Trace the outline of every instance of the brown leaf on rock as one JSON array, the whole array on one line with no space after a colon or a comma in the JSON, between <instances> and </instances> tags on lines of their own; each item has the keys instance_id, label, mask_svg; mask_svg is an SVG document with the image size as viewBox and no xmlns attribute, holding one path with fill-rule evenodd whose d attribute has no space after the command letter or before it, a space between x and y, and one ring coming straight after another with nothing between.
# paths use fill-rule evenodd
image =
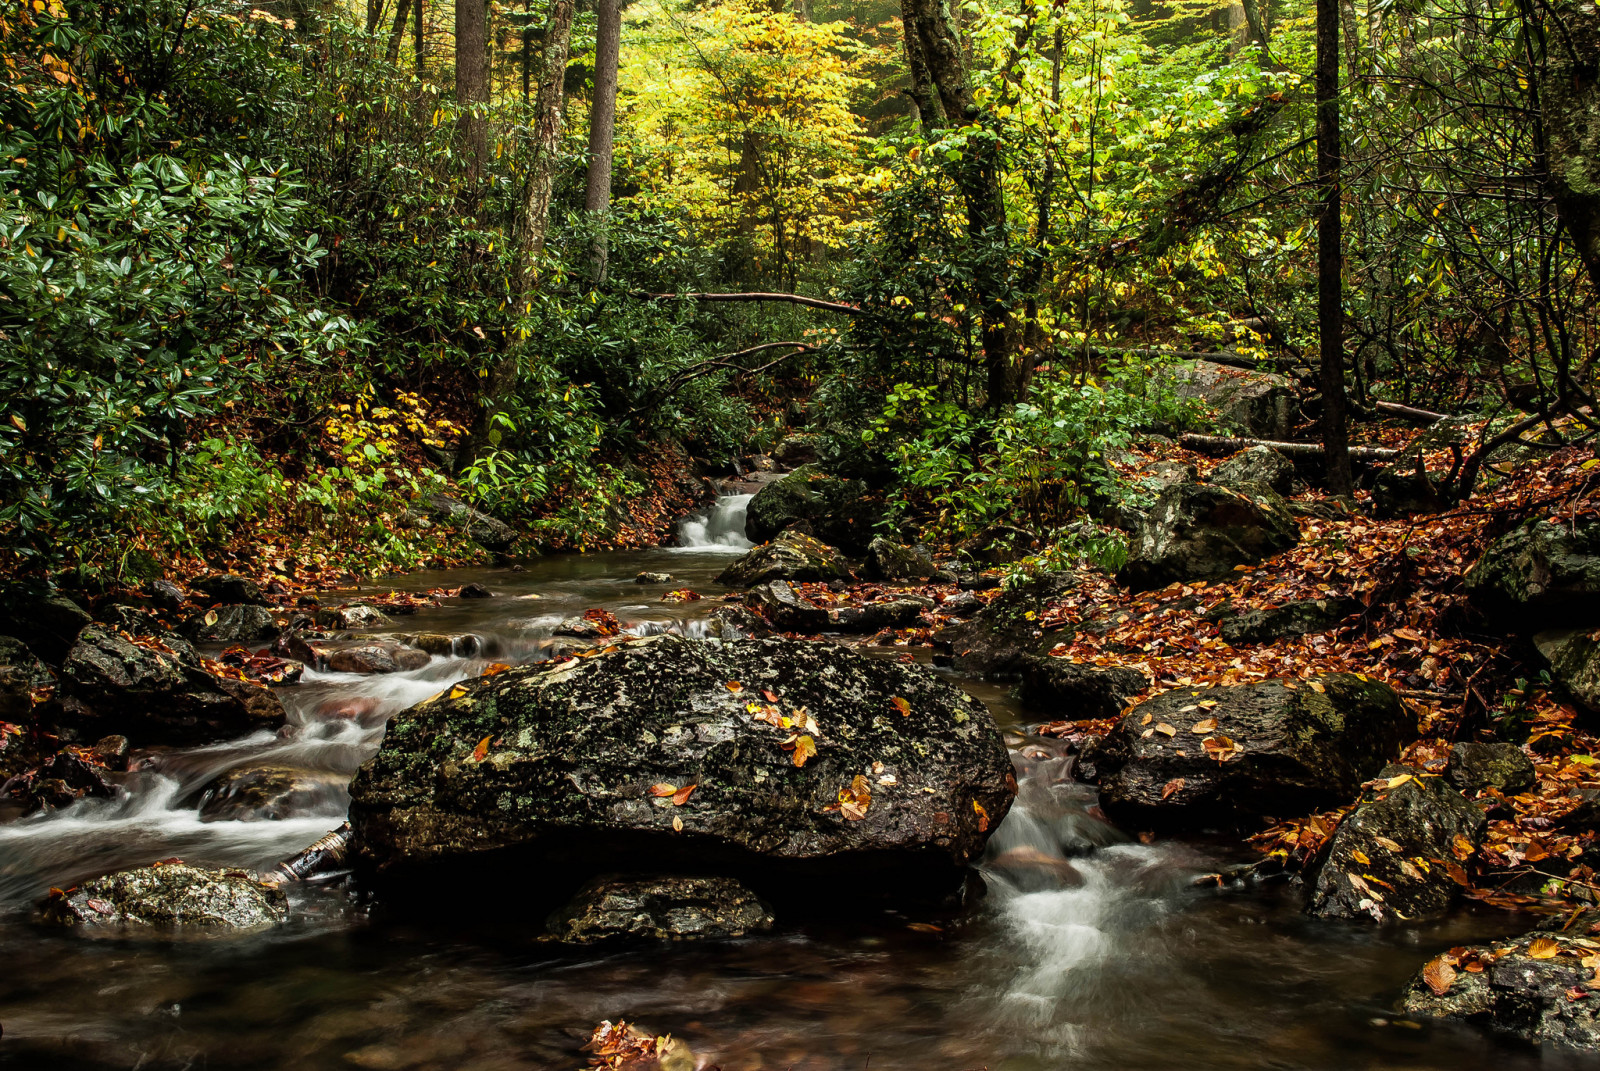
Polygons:
<instances>
[{"instance_id":1,"label":"brown leaf on rock","mask_svg":"<svg viewBox=\"0 0 1600 1071\"><path fill-rule=\"evenodd\" d=\"M682 787L674 792L671 798L673 806L683 806L697 787L697 784L692 783Z\"/></svg>"},{"instance_id":2,"label":"brown leaf on rock","mask_svg":"<svg viewBox=\"0 0 1600 1071\"><path fill-rule=\"evenodd\" d=\"M911 710L909 702L902 697L896 696L891 698L891 703L899 712L903 716L909 716Z\"/></svg>"},{"instance_id":3,"label":"brown leaf on rock","mask_svg":"<svg viewBox=\"0 0 1600 1071\"><path fill-rule=\"evenodd\" d=\"M1455 979L1457 972L1447 953L1429 961L1423 968L1422 975L1424 981L1436 996L1444 996L1450 989Z\"/></svg>"},{"instance_id":4,"label":"brown leaf on rock","mask_svg":"<svg viewBox=\"0 0 1600 1071\"><path fill-rule=\"evenodd\" d=\"M1162 800L1165 800L1175 793L1179 791L1184 787L1186 782L1184 778L1178 777L1167 782L1163 787L1160 795Z\"/></svg>"}]
</instances>

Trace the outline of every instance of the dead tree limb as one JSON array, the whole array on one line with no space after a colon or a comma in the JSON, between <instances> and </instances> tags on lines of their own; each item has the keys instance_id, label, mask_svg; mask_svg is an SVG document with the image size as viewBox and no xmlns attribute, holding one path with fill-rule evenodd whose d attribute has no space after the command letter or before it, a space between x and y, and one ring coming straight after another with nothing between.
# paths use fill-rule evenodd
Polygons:
<instances>
[{"instance_id":1,"label":"dead tree limb","mask_svg":"<svg viewBox=\"0 0 1600 1071\"><path fill-rule=\"evenodd\" d=\"M1180 436L1180 444L1194 450L1210 453L1229 453L1258 446L1264 446L1290 457L1323 457L1324 449L1322 444L1290 442L1256 439L1205 435L1191 433ZM1352 447L1349 452L1352 459L1367 462L1387 462L1401 456L1402 452L1396 449L1364 447Z\"/></svg>"},{"instance_id":2,"label":"dead tree limb","mask_svg":"<svg viewBox=\"0 0 1600 1071\"><path fill-rule=\"evenodd\" d=\"M1431 425L1447 419L1451 419L1451 415L1385 401L1373 400L1373 406L1377 411L1426 425Z\"/></svg>"},{"instance_id":3,"label":"dead tree limb","mask_svg":"<svg viewBox=\"0 0 1600 1071\"><path fill-rule=\"evenodd\" d=\"M828 301L803 295L779 292L709 292L655 293L633 290L629 295L655 300L692 300L712 302L782 302L850 315L865 315L864 310L854 305Z\"/></svg>"}]
</instances>

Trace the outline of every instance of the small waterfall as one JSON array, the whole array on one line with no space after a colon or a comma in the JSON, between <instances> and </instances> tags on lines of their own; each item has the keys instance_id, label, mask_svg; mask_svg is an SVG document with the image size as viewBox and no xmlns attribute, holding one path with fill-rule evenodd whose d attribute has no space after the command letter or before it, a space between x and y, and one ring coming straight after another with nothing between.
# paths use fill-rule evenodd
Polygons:
<instances>
[{"instance_id":1,"label":"small waterfall","mask_svg":"<svg viewBox=\"0 0 1600 1071\"><path fill-rule=\"evenodd\" d=\"M752 494L720 495L706 513L697 514L681 522L678 534L679 549L693 549L748 550L754 545L745 535L746 512Z\"/></svg>"}]
</instances>

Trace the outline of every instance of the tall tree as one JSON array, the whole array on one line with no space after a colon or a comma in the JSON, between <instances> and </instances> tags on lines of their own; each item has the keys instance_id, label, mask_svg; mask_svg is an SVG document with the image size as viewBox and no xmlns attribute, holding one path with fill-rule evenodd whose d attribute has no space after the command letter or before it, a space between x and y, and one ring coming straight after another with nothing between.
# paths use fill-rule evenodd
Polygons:
<instances>
[{"instance_id":1,"label":"tall tree","mask_svg":"<svg viewBox=\"0 0 1600 1071\"><path fill-rule=\"evenodd\" d=\"M400 48L411 7L409 0L397 0L394 18L391 28L386 49L386 58L388 63L395 65L398 61Z\"/></svg>"},{"instance_id":2,"label":"tall tree","mask_svg":"<svg viewBox=\"0 0 1600 1071\"><path fill-rule=\"evenodd\" d=\"M488 162L488 125L487 108L490 97L489 9L488 0L454 0L456 50L455 69L455 99L459 109L458 132L463 151L471 162L473 175L481 174Z\"/></svg>"},{"instance_id":3,"label":"tall tree","mask_svg":"<svg viewBox=\"0 0 1600 1071\"><path fill-rule=\"evenodd\" d=\"M1547 6L1539 0L1523 0L1528 55L1529 89L1542 120L1537 154L1544 156L1542 169L1559 217L1594 288L1600 292L1600 9L1585 0L1553 0ZM1534 77L1543 61L1549 63L1542 79Z\"/></svg>"},{"instance_id":4,"label":"tall tree","mask_svg":"<svg viewBox=\"0 0 1600 1071\"><path fill-rule=\"evenodd\" d=\"M428 46L426 35L426 0L414 0L413 15L414 66L418 79L425 79L427 74Z\"/></svg>"},{"instance_id":5,"label":"tall tree","mask_svg":"<svg viewBox=\"0 0 1600 1071\"><path fill-rule=\"evenodd\" d=\"M1342 285L1341 153L1339 111L1340 37L1340 0L1316 0L1316 138L1317 178L1320 206L1317 232L1319 349L1322 393L1321 427L1329 488L1336 494L1349 494L1353 488L1353 476L1349 454L1347 401L1345 392L1343 349L1344 321Z\"/></svg>"},{"instance_id":6,"label":"tall tree","mask_svg":"<svg viewBox=\"0 0 1600 1071\"><path fill-rule=\"evenodd\" d=\"M543 37L540 77L537 93L527 182L519 225L519 266L522 288L526 292L533 284L547 233L558 153L565 122L565 75L569 59L575 0L552 0Z\"/></svg>"},{"instance_id":7,"label":"tall tree","mask_svg":"<svg viewBox=\"0 0 1600 1071\"><path fill-rule=\"evenodd\" d=\"M585 198L585 210L595 228L591 249L591 281L595 286L603 283L606 277L608 253L607 218L609 214L613 163L616 103L618 87L621 27L621 0L598 0L598 19L594 74L594 91L591 106Z\"/></svg>"}]
</instances>

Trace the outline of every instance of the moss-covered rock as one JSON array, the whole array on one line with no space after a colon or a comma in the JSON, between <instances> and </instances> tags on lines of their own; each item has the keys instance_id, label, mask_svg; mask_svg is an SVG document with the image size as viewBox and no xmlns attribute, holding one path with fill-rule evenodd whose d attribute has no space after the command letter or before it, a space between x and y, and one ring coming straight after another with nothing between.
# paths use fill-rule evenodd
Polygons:
<instances>
[{"instance_id":1,"label":"moss-covered rock","mask_svg":"<svg viewBox=\"0 0 1600 1071\"><path fill-rule=\"evenodd\" d=\"M868 579L881 582L924 581L936 578L953 582L953 577L946 574L935 565L930 557L912 548L878 536L867 547L864 563L864 572Z\"/></svg>"},{"instance_id":2,"label":"moss-covered rock","mask_svg":"<svg viewBox=\"0 0 1600 1071\"><path fill-rule=\"evenodd\" d=\"M698 939L736 937L769 930L774 922L770 908L740 882L726 877L653 877L636 879L604 878L590 883L550 919L550 931L565 942L584 943L615 939Z\"/></svg>"},{"instance_id":3,"label":"moss-covered rock","mask_svg":"<svg viewBox=\"0 0 1600 1071\"><path fill-rule=\"evenodd\" d=\"M810 536L794 531L784 531L768 542L754 548L728 566L716 579L717 583L735 587L750 587L772 581L825 581L848 579L853 575L852 565L840 552Z\"/></svg>"},{"instance_id":4,"label":"moss-covered rock","mask_svg":"<svg viewBox=\"0 0 1600 1071\"><path fill-rule=\"evenodd\" d=\"M201 821L254 821L291 819L320 813L333 814L342 812L347 802L347 776L329 771L309 770L277 763L262 763L233 768L214 778L202 791L199 810Z\"/></svg>"},{"instance_id":5,"label":"moss-covered rock","mask_svg":"<svg viewBox=\"0 0 1600 1071\"><path fill-rule=\"evenodd\" d=\"M775 580L754 587L746 595L746 605L757 613L774 628L780 631L807 633L819 632L829 623L828 611L805 598L786 581Z\"/></svg>"},{"instance_id":6,"label":"moss-covered rock","mask_svg":"<svg viewBox=\"0 0 1600 1071\"><path fill-rule=\"evenodd\" d=\"M1274 374L1237 368L1196 359L1161 373L1180 397L1198 400L1215 409L1221 424L1252 435L1273 439L1286 439L1294 426L1299 405L1298 395L1291 380Z\"/></svg>"},{"instance_id":7,"label":"moss-covered rock","mask_svg":"<svg viewBox=\"0 0 1600 1071\"><path fill-rule=\"evenodd\" d=\"M1465 577L1468 594L1492 619L1508 628L1532 632L1568 625L1582 627L1593 626L1600 617L1600 517L1541 518L1526 523L1492 543Z\"/></svg>"},{"instance_id":8,"label":"moss-covered rock","mask_svg":"<svg viewBox=\"0 0 1600 1071\"><path fill-rule=\"evenodd\" d=\"M53 893L40 907L42 921L102 936L158 936L242 934L259 931L280 924L288 917L284 892L262 883L243 871L205 869L175 862L115 873L88 881L64 893Z\"/></svg>"},{"instance_id":9,"label":"moss-covered rock","mask_svg":"<svg viewBox=\"0 0 1600 1071\"><path fill-rule=\"evenodd\" d=\"M272 605L265 597L258 583L249 577L233 574L211 574L192 581L192 587L211 601L224 604L243 604L267 606Z\"/></svg>"},{"instance_id":10,"label":"moss-covered rock","mask_svg":"<svg viewBox=\"0 0 1600 1071\"><path fill-rule=\"evenodd\" d=\"M1519 746L1508 743L1461 742L1452 746L1445 777L1460 791L1470 795L1490 786L1507 794L1517 794L1533 786L1536 779L1536 772L1532 762Z\"/></svg>"},{"instance_id":11,"label":"moss-covered rock","mask_svg":"<svg viewBox=\"0 0 1600 1071\"><path fill-rule=\"evenodd\" d=\"M660 635L620 643L610 652L557 665L536 665L466 682L393 718L379 753L362 767L351 787L351 818L363 867L378 877L433 873L458 882L463 867L476 867L488 881L532 866L579 881L601 872L684 870L740 876L758 889L795 888L848 879L852 898L869 899L880 892L929 897L950 891L1009 807L1016 785L1000 735L984 706L922 667L875 659L829 645L774 639L724 642ZM841 794L865 787L871 799L855 818L842 807Z\"/></svg>"},{"instance_id":12,"label":"moss-covered rock","mask_svg":"<svg viewBox=\"0 0 1600 1071\"><path fill-rule=\"evenodd\" d=\"M1080 720L1112 717L1121 712L1132 698L1144 692L1150 685L1150 679L1139 670L1123 666L1102 666L1074 662L1062 657L1027 655L1022 659L1021 680L1018 695L1024 706L1054 719Z\"/></svg>"},{"instance_id":13,"label":"moss-covered rock","mask_svg":"<svg viewBox=\"0 0 1600 1071\"><path fill-rule=\"evenodd\" d=\"M1600 711L1600 628L1550 630L1536 634L1534 638L1535 646L1549 663L1552 678L1559 683L1574 700L1591 710Z\"/></svg>"},{"instance_id":14,"label":"moss-covered rock","mask_svg":"<svg viewBox=\"0 0 1600 1071\"><path fill-rule=\"evenodd\" d=\"M1130 549L1130 559L1118 575L1118 581L1137 590L1155 589L1176 582L1216 579L1232 575L1236 566L1254 564L1295 546L1300 540L1299 527L1280 496L1255 484L1247 491L1203 484L1177 484L1162 493Z\"/></svg>"},{"instance_id":15,"label":"moss-covered rock","mask_svg":"<svg viewBox=\"0 0 1600 1071\"><path fill-rule=\"evenodd\" d=\"M23 640L34 654L51 666L59 666L75 642L82 629L91 624L90 614L66 596L16 591L8 594L0 605L0 633Z\"/></svg>"},{"instance_id":16,"label":"moss-covered rock","mask_svg":"<svg viewBox=\"0 0 1600 1071\"><path fill-rule=\"evenodd\" d=\"M217 605L193 616L183 624L182 632L192 642L206 644L220 644L255 641L275 637L280 630L273 613L265 607L252 604Z\"/></svg>"},{"instance_id":17,"label":"moss-covered rock","mask_svg":"<svg viewBox=\"0 0 1600 1071\"><path fill-rule=\"evenodd\" d=\"M962 673L1014 680L1020 673L1024 656L1040 652L1043 634L1038 622L1050 604L1074 589L1081 580L1075 572L1040 573L997 596L967 621L944 628L934 635L935 661Z\"/></svg>"},{"instance_id":18,"label":"moss-covered rock","mask_svg":"<svg viewBox=\"0 0 1600 1071\"><path fill-rule=\"evenodd\" d=\"M886 629L910 628L918 624L923 614L935 606L934 600L918 597L906 597L866 603L858 606L841 607L827 612L828 626L845 632L874 633Z\"/></svg>"},{"instance_id":19,"label":"moss-covered rock","mask_svg":"<svg viewBox=\"0 0 1600 1071\"><path fill-rule=\"evenodd\" d=\"M1346 802L1415 735L1416 723L1390 687L1354 674L1334 673L1303 681L1269 681L1256 684L1172 690L1142 704L1126 715L1092 752L1090 761L1100 782L1102 807L1117 821L1140 828L1194 829L1227 826L1244 817L1302 814Z\"/></svg>"},{"instance_id":20,"label":"moss-covered rock","mask_svg":"<svg viewBox=\"0 0 1600 1071\"><path fill-rule=\"evenodd\" d=\"M1250 484L1260 484L1280 495L1289 495L1295 482L1295 469L1293 463L1277 451L1265 446L1255 446L1235 454L1211 472L1208 482L1238 489Z\"/></svg>"},{"instance_id":21,"label":"moss-covered rock","mask_svg":"<svg viewBox=\"0 0 1600 1071\"><path fill-rule=\"evenodd\" d=\"M1223 615L1219 623L1219 630L1224 640L1231 645L1254 644L1329 630L1362 610L1362 605L1355 600L1346 598L1296 600L1276 606Z\"/></svg>"},{"instance_id":22,"label":"moss-covered rock","mask_svg":"<svg viewBox=\"0 0 1600 1071\"><path fill-rule=\"evenodd\" d=\"M814 465L803 465L787 475L762 487L747 504L746 534L754 543L768 542L786 530L794 530L855 554L863 553L875 536L874 528L883 515L882 503L871 496L864 481L830 476Z\"/></svg>"}]
</instances>

